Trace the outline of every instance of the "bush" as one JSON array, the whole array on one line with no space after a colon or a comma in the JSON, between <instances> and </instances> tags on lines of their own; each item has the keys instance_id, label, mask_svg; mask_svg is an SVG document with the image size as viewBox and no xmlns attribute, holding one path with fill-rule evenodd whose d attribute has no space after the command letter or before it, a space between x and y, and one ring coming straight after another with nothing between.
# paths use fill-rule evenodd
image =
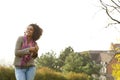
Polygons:
<instances>
[{"instance_id":1,"label":"bush","mask_svg":"<svg viewBox=\"0 0 120 80\"><path fill-rule=\"evenodd\" d=\"M0 80L17 80L15 78L14 69L12 67L0 66Z\"/></svg>"},{"instance_id":2,"label":"bush","mask_svg":"<svg viewBox=\"0 0 120 80\"><path fill-rule=\"evenodd\" d=\"M59 72L57 72L46 67L45 67L38 69L37 72L35 79L36 80L66 80L66 78Z\"/></svg>"},{"instance_id":3,"label":"bush","mask_svg":"<svg viewBox=\"0 0 120 80\"><path fill-rule=\"evenodd\" d=\"M91 80L89 79L90 77L86 74L82 73L78 73L70 72L66 74L66 78L69 80Z\"/></svg>"},{"instance_id":4,"label":"bush","mask_svg":"<svg viewBox=\"0 0 120 80\"><path fill-rule=\"evenodd\" d=\"M88 75L83 73L73 73L75 72L65 73L57 72L51 69L46 67L42 67L42 68L37 69L36 73L35 80L90 80ZM0 80L16 80L15 77L14 68L12 67L0 66Z\"/></svg>"}]
</instances>

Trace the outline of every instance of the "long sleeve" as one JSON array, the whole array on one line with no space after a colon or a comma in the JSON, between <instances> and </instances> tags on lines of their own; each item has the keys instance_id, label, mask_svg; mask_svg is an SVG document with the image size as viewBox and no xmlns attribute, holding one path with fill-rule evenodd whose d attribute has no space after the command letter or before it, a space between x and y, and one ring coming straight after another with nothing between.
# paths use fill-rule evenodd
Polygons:
<instances>
[{"instance_id":1,"label":"long sleeve","mask_svg":"<svg viewBox=\"0 0 120 80\"><path fill-rule=\"evenodd\" d=\"M21 49L23 41L23 36L22 36L18 37L18 38L16 42L15 51L15 56L21 57L25 55L26 54L30 54L29 49L30 48Z\"/></svg>"}]
</instances>

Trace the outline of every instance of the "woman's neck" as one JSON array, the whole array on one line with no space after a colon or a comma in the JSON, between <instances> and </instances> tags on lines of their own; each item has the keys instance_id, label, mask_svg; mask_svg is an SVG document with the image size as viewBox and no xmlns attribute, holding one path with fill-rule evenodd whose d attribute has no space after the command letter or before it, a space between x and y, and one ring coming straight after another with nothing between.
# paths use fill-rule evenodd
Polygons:
<instances>
[{"instance_id":1,"label":"woman's neck","mask_svg":"<svg viewBox=\"0 0 120 80\"><path fill-rule=\"evenodd\" d=\"M27 37L27 42L29 43L30 42L32 38L28 36Z\"/></svg>"}]
</instances>

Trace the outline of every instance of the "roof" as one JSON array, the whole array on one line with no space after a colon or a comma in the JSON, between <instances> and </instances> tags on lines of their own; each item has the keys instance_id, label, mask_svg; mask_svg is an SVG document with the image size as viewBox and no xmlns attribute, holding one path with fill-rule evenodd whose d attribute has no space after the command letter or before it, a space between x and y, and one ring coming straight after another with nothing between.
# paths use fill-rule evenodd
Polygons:
<instances>
[{"instance_id":1,"label":"roof","mask_svg":"<svg viewBox=\"0 0 120 80\"><path fill-rule=\"evenodd\" d=\"M100 53L101 59L102 62L106 62L108 64L111 60L115 54L116 53Z\"/></svg>"},{"instance_id":2,"label":"roof","mask_svg":"<svg viewBox=\"0 0 120 80\"><path fill-rule=\"evenodd\" d=\"M111 50L112 51L108 50L103 51L105 50L92 50L88 51L85 52L88 52L89 56L90 54L91 59L98 63L102 62L101 61L109 63L112 58L113 57L115 53Z\"/></svg>"}]
</instances>

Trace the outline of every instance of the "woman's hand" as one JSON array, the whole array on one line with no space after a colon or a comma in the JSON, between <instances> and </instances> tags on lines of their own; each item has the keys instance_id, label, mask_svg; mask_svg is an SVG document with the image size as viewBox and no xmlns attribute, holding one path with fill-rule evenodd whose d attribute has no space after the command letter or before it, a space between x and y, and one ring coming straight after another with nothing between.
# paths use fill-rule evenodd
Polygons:
<instances>
[{"instance_id":1,"label":"woman's hand","mask_svg":"<svg viewBox=\"0 0 120 80\"><path fill-rule=\"evenodd\" d=\"M36 44L34 47L30 47L29 50L29 51L33 53L37 53L39 49L39 48Z\"/></svg>"},{"instance_id":2,"label":"woman's hand","mask_svg":"<svg viewBox=\"0 0 120 80\"><path fill-rule=\"evenodd\" d=\"M36 47L30 47L29 49L30 53L35 53L36 51Z\"/></svg>"},{"instance_id":3,"label":"woman's hand","mask_svg":"<svg viewBox=\"0 0 120 80\"><path fill-rule=\"evenodd\" d=\"M39 48L36 44L35 47L30 47L29 50L31 54L32 57L35 58L38 56L38 52Z\"/></svg>"}]
</instances>

